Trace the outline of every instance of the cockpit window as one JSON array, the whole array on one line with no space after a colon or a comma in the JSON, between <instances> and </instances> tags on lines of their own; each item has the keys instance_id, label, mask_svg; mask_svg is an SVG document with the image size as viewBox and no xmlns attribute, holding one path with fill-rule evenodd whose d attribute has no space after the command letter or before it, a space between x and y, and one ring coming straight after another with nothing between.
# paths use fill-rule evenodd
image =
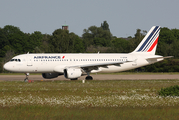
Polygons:
<instances>
[{"instance_id":1,"label":"cockpit window","mask_svg":"<svg viewBox=\"0 0 179 120\"><path fill-rule=\"evenodd\" d=\"M14 59L9 60L12 61L14 61Z\"/></svg>"},{"instance_id":2,"label":"cockpit window","mask_svg":"<svg viewBox=\"0 0 179 120\"><path fill-rule=\"evenodd\" d=\"M9 61L13 62L13 61L17 62L21 62L21 60L19 59L12 59Z\"/></svg>"}]
</instances>

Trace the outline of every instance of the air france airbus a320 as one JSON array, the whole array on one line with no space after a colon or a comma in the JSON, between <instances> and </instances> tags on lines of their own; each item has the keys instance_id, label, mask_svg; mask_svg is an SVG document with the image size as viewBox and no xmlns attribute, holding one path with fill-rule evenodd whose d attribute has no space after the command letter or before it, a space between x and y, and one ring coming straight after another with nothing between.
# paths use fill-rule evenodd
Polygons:
<instances>
[{"instance_id":1,"label":"air france airbus a320","mask_svg":"<svg viewBox=\"0 0 179 120\"><path fill-rule=\"evenodd\" d=\"M14 72L19 72L26 73L26 75L25 81L29 80L28 79L28 75L27 73L42 73L42 76L47 79L55 78L59 76L59 75L63 75L68 79L75 80L82 76L83 75L87 75L86 80L90 80L94 79L90 76L90 73L105 72L117 72L124 71L152 64L161 61L165 58L169 58L173 56L169 56L165 57L159 55L155 55L157 45L159 36L160 28L162 27L158 26L153 26L141 42L133 52L126 54L117 53L109 54L104 54L98 53L94 54L70 54L72 53L67 54L63 53L45 54L46 53L38 54L24 54L13 57L11 60L4 65L4 69Z\"/></svg>"}]
</instances>

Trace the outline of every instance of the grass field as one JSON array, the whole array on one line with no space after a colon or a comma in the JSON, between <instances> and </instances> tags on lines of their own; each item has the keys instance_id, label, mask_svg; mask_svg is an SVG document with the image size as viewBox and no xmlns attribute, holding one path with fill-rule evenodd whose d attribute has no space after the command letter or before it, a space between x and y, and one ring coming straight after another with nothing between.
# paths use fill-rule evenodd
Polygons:
<instances>
[{"instance_id":1,"label":"grass field","mask_svg":"<svg viewBox=\"0 0 179 120\"><path fill-rule=\"evenodd\" d=\"M174 119L179 119L179 97L160 97L157 92L162 88L171 86L179 84L179 80L130 80L96 81L86 81L86 83L82 83L79 79L79 81L64 81L42 82L26 83L18 81L14 81L0 82L0 119L14 119L12 120L21 119L43 119L41 120L48 119L103 119L107 120L124 119Z\"/></svg>"}]
</instances>

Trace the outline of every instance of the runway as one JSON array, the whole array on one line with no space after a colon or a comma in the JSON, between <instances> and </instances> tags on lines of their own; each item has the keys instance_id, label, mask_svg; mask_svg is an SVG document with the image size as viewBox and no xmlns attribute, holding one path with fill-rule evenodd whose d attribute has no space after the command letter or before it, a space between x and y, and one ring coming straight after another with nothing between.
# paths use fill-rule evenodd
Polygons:
<instances>
[{"instance_id":1,"label":"runway","mask_svg":"<svg viewBox=\"0 0 179 120\"><path fill-rule=\"evenodd\" d=\"M133 74L127 75L120 75L104 74L92 74L94 75L90 75L92 76L94 80L154 80L167 79L165 80L170 79L168 80L175 79L179 79L179 75L177 74L160 74L156 75L158 74L142 75ZM0 75L0 81L23 81L25 77L25 75ZM30 75L29 78L29 80L44 80L42 81L49 80L68 80L70 79L66 79L63 75L53 79L45 79L40 75ZM84 80L86 76L81 76L83 77L78 78L78 80Z\"/></svg>"}]
</instances>

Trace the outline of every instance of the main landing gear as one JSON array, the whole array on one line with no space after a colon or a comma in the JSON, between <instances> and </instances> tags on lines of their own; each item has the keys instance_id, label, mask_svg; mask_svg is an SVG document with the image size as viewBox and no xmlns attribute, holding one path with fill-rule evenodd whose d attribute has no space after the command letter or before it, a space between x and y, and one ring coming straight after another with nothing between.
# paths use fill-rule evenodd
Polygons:
<instances>
[{"instance_id":1,"label":"main landing gear","mask_svg":"<svg viewBox=\"0 0 179 120\"><path fill-rule=\"evenodd\" d=\"M25 73L26 77L24 80L24 82L28 82L29 73Z\"/></svg>"},{"instance_id":2,"label":"main landing gear","mask_svg":"<svg viewBox=\"0 0 179 120\"><path fill-rule=\"evenodd\" d=\"M89 75L84 79L89 80L93 80L92 76L89 76Z\"/></svg>"},{"instance_id":3,"label":"main landing gear","mask_svg":"<svg viewBox=\"0 0 179 120\"><path fill-rule=\"evenodd\" d=\"M93 80L92 76L90 76L90 71L88 71L86 72L88 76L84 79L86 80Z\"/></svg>"}]
</instances>

